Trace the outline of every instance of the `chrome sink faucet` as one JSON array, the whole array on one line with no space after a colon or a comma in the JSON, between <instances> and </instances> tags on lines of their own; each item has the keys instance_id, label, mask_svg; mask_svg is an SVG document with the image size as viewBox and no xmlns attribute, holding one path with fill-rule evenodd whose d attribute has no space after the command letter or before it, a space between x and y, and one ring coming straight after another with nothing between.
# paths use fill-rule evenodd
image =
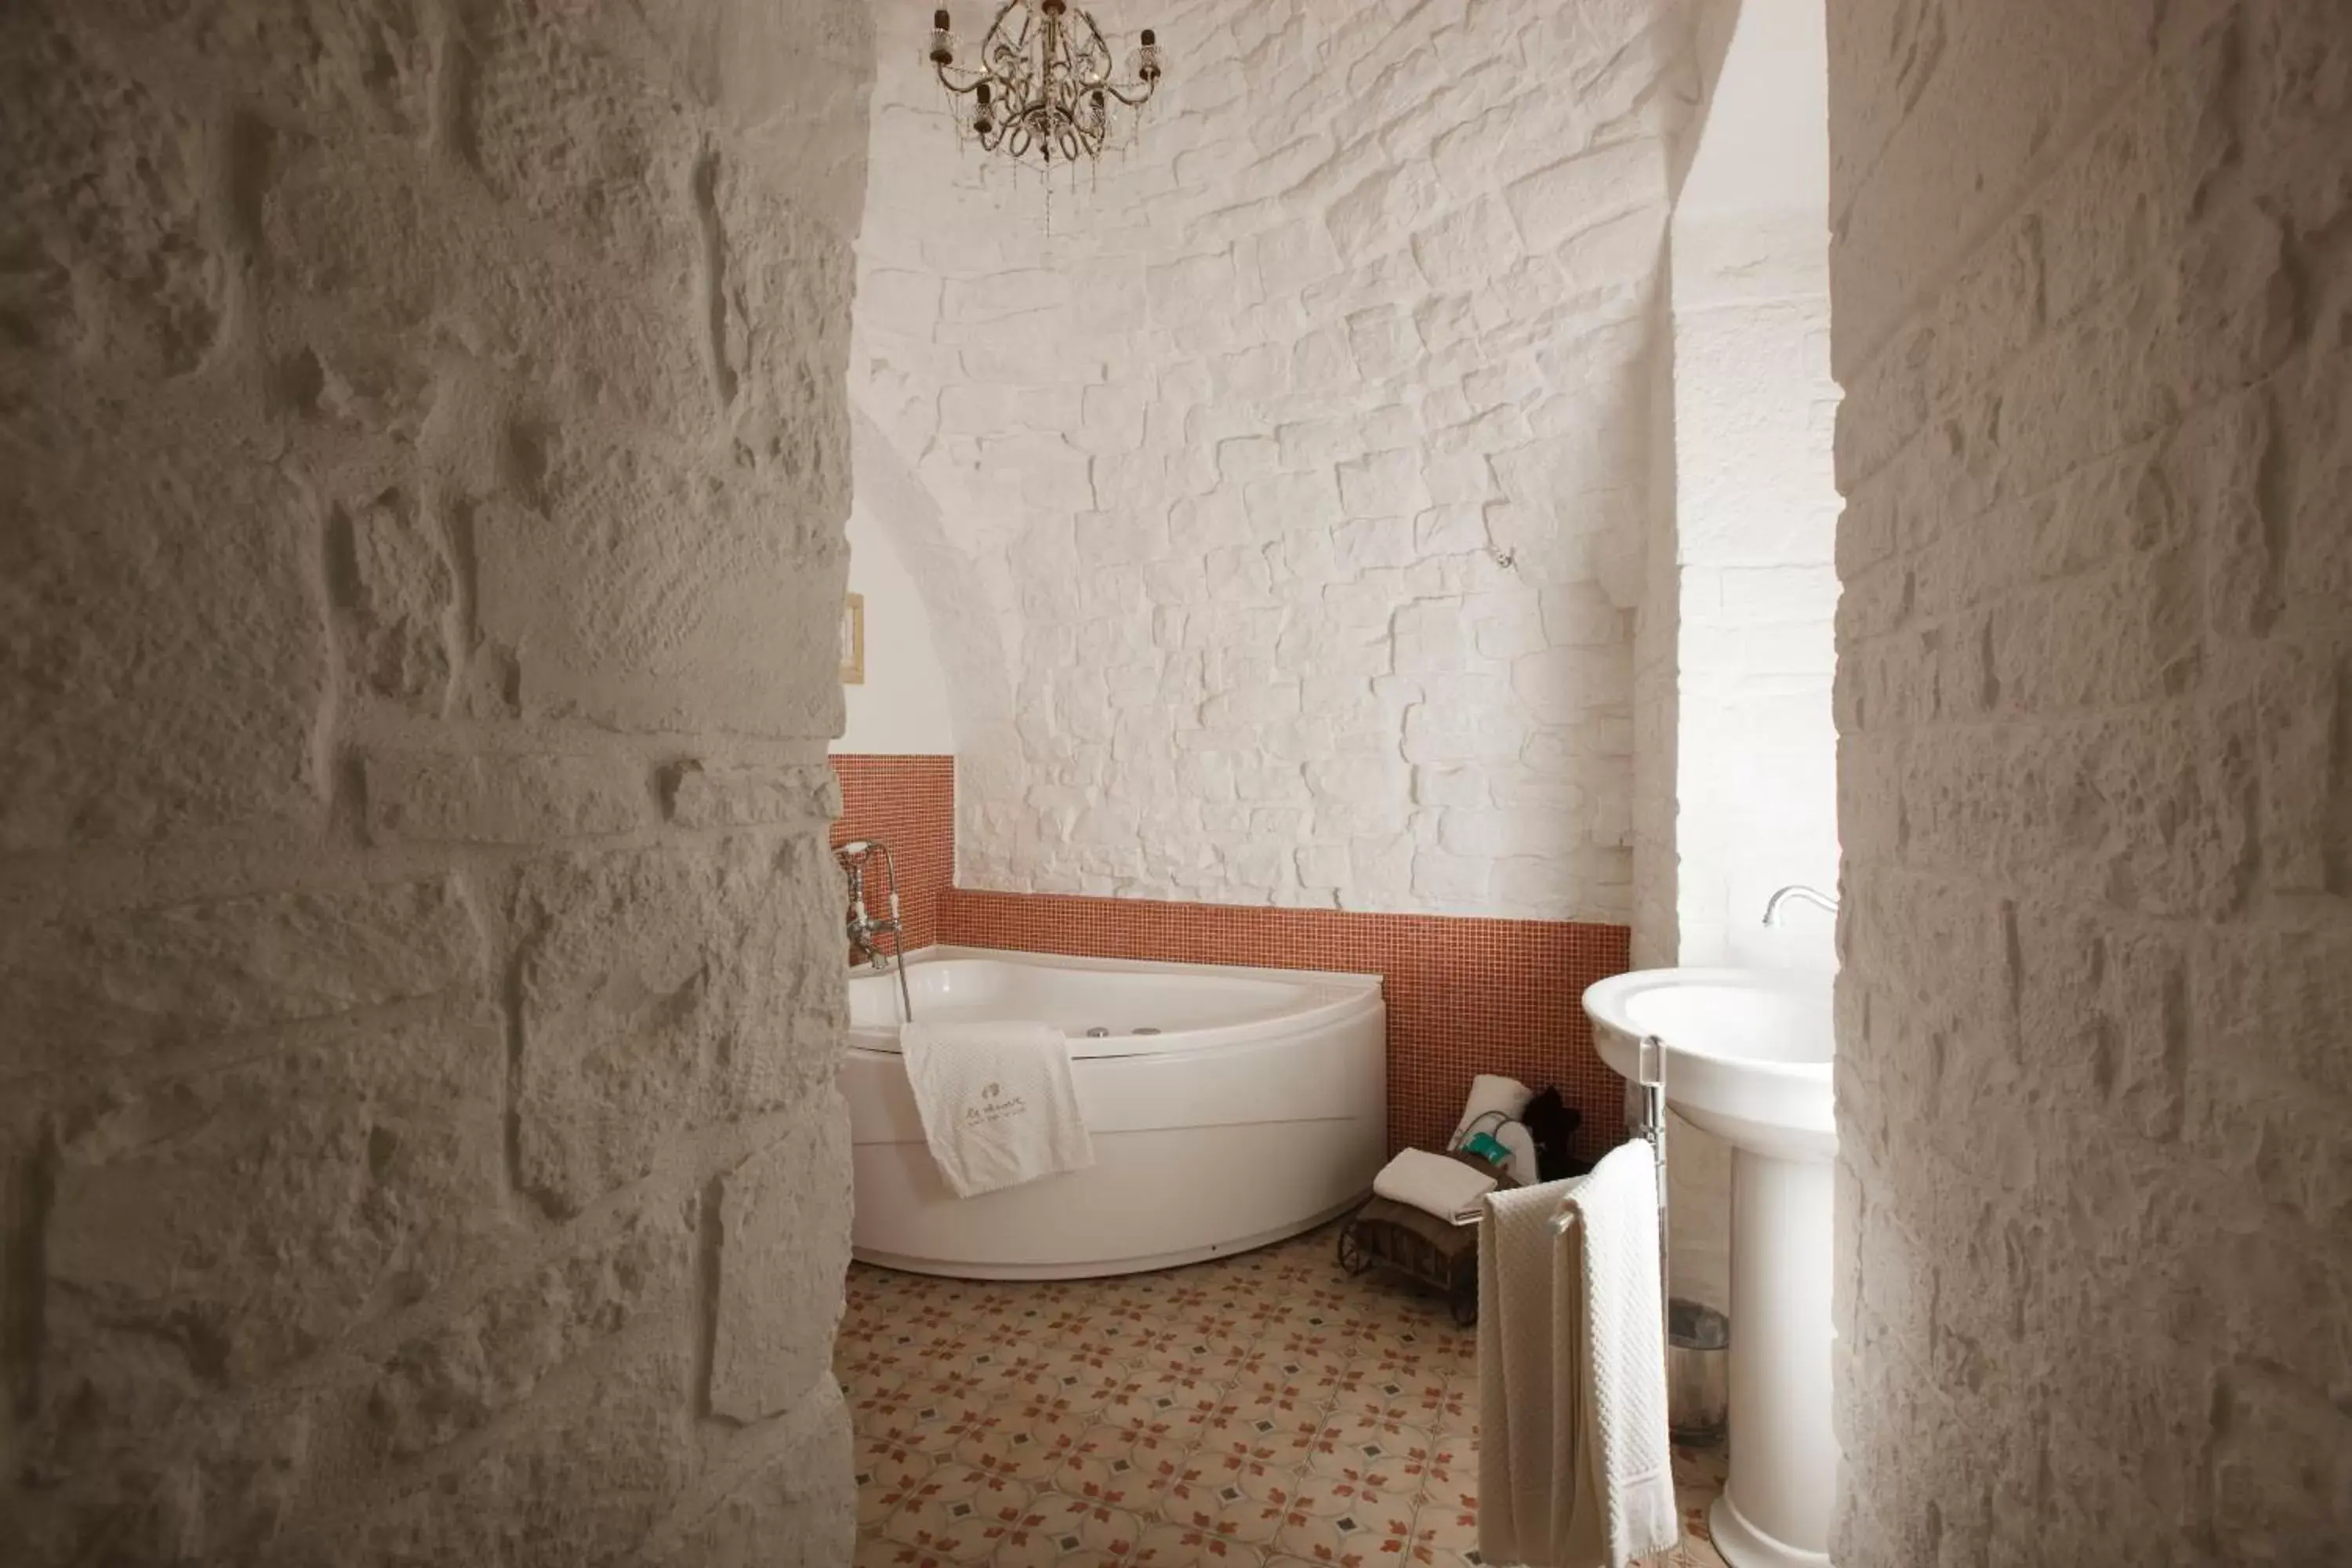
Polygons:
<instances>
[{"instance_id":1,"label":"chrome sink faucet","mask_svg":"<svg viewBox=\"0 0 2352 1568\"><path fill-rule=\"evenodd\" d=\"M1841 907L1839 899L1805 885L1790 885L1778 889L1769 897L1761 922L1768 927L1777 927L1781 923L1783 904L1792 901L1811 903L1835 916Z\"/></svg>"},{"instance_id":2,"label":"chrome sink faucet","mask_svg":"<svg viewBox=\"0 0 2352 1568\"><path fill-rule=\"evenodd\" d=\"M877 973L897 972L902 1000L902 1020L912 1021L911 1000L904 966L900 900L895 877L895 862L888 846L881 840L853 840L835 849L847 882L848 902L845 932L853 950L865 955L870 968ZM884 875L887 914L878 918L869 912L866 879L868 864L878 854ZM890 952L886 955L877 938L888 937Z\"/></svg>"}]
</instances>

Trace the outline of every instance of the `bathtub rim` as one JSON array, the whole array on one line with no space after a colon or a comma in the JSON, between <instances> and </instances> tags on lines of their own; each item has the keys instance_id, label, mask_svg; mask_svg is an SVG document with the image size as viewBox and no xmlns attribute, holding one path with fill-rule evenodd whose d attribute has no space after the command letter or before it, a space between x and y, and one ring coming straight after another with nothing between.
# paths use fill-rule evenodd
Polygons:
<instances>
[{"instance_id":1,"label":"bathtub rim","mask_svg":"<svg viewBox=\"0 0 2352 1568\"><path fill-rule=\"evenodd\" d=\"M998 961L1046 969L1285 981L1326 992L1297 1009L1244 1023L1144 1036L1070 1037L1072 1062L1185 1055L1256 1042L1385 1008L1384 976L1376 972L1291 969L1253 965L1201 963L1179 960L1105 958L943 943L919 950L906 958L911 974L928 963L960 959ZM901 1057L896 1026L845 1027L845 1047L851 1051L888 1058ZM888 980L861 963L846 966L849 979Z\"/></svg>"}]
</instances>

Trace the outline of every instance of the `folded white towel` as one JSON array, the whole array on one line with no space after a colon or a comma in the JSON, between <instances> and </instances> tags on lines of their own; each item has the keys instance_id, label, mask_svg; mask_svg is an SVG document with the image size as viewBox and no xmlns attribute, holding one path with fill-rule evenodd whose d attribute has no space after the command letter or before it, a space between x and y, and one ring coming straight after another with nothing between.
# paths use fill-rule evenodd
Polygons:
<instances>
[{"instance_id":1,"label":"folded white towel","mask_svg":"<svg viewBox=\"0 0 2352 1568\"><path fill-rule=\"evenodd\" d=\"M1456 1145L1472 1129L1472 1124L1489 1113L1499 1112L1501 1118L1517 1121L1522 1117L1534 1094L1527 1086L1507 1076L1483 1074L1475 1076L1452 1142ZM1483 1130L1495 1131L1495 1119L1482 1123Z\"/></svg>"},{"instance_id":2,"label":"folded white towel","mask_svg":"<svg viewBox=\"0 0 2352 1568\"><path fill-rule=\"evenodd\" d=\"M1668 1448L1654 1165L1649 1145L1636 1141L1611 1152L1590 1177L1491 1194L1480 1236L1480 1555L1486 1561L1549 1568L1619 1568L1674 1544L1680 1535Z\"/></svg>"},{"instance_id":3,"label":"folded white towel","mask_svg":"<svg viewBox=\"0 0 2352 1568\"><path fill-rule=\"evenodd\" d=\"M1480 1199L1496 1186L1497 1178L1449 1157L1410 1148L1399 1153L1376 1175L1373 1189L1377 1195L1423 1210L1459 1226L1478 1221Z\"/></svg>"},{"instance_id":4,"label":"folded white towel","mask_svg":"<svg viewBox=\"0 0 2352 1568\"><path fill-rule=\"evenodd\" d=\"M1533 1139L1521 1120L1534 1094L1527 1086L1505 1075L1476 1075L1449 1147L1455 1148L1474 1131L1486 1131L1512 1152L1506 1173L1522 1185L1533 1185L1540 1178Z\"/></svg>"},{"instance_id":5,"label":"folded white towel","mask_svg":"<svg viewBox=\"0 0 2352 1568\"><path fill-rule=\"evenodd\" d=\"M1051 1024L992 1021L964 1023L908 1023L901 1028L901 1049L929 1150L950 1188L959 1196L972 1196L1057 1173L1091 1166L1095 1157L1077 1102L1066 1035Z\"/></svg>"}]
</instances>

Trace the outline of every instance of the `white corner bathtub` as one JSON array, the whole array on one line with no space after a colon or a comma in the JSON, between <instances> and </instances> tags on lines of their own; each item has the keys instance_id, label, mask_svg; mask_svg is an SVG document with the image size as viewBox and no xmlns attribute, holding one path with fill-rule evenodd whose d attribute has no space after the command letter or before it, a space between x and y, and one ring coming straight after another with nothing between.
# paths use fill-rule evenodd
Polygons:
<instances>
[{"instance_id":1,"label":"white corner bathtub","mask_svg":"<svg viewBox=\"0 0 2352 1568\"><path fill-rule=\"evenodd\" d=\"M1077 1279L1169 1267L1280 1240L1344 1211L1367 1192L1386 1153L1385 1012L1379 976L1070 958L939 946L912 955L906 970L916 1018L1050 1020L1070 1037L1076 1092L1097 1157L1096 1165L964 1200L950 1194L929 1154L898 1046L900 1005L897 976L856 970L849 983L850 1034L840 1082L851 1113L855 1181L854 1252L860 1259L893 1268L974 1279Z\"/></svg>"}]
</instances>

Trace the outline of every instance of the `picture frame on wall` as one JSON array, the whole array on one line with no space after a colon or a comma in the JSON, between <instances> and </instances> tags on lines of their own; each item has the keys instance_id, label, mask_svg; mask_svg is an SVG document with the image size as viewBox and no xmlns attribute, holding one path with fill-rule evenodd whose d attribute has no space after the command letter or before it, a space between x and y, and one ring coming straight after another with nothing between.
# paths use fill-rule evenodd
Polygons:
<instances>
[{"instance_id":1,"label":"picture frame on wall","mask_svg":"<svg viewBox=\"0 0 2352 1568\"><path fill-rule=\"evenodd\" d=\"M845 685L863 684L865 679L865 643L864 598L861 593L850 593L845 596L841 625L841 652L840 677Z\"/></svg>"}]
</instances>

